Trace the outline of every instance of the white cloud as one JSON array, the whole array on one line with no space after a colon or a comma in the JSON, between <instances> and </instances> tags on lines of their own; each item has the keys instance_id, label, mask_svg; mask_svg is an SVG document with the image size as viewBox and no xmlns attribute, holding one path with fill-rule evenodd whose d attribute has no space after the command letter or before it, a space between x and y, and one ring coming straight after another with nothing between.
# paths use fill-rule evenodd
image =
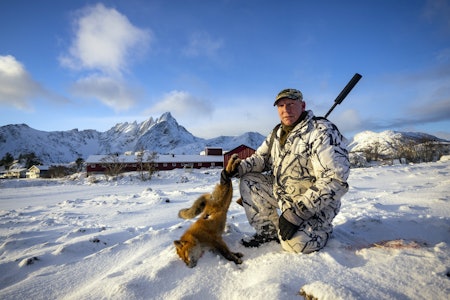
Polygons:
<instances>
[{"instance_id":1,"label":"white cloud","mask_svg":"<svg viewBox=\"0 0 450 300\"><path fill-rule=\"evenodd\" d=\"M171 112L175 118L199 118L210 117L213 111L213 107L209 101L192 96L191 94L185 91L178 91L174 90L164 95L161 101L154 105L149 111L154 113L158 113Z\"/></svg>"},{"instance_id":2,"label":"white cloud","mask_svg":"<svg viewBox=\"0 0 450 300\"><path fill-rule=\"evenodd\" d=\"M139 92L124 80L124 73L128 72L133 62L143 56L148 49L152 36L151 32L134 26L126 17L113 8L108 8L101 4L89 6L79 11L75 22L75 35L67 54L60 57L60 63L64 66L79 72L83 76L72 86L72 90L77 96L97 99L117 111L127 110L135 104Z\"/></svg>"},{"instance_id":3,"label":"white cloud","mask_svg":"<svg viewBox=\"0 0 450 300\"><path fill-rule=\"evenodd\" d=\"M148 47L152 34L148 31L140 29L132 25L126 16L122 15L117 10L110 8L106 8L102 3L95 6L89 6L80 11L78 17L75 21L75 36L67 55L61 57L61 63L65 66L77 70L93 70L108 74L116 75L126 71L131 59L143 54Z\"/></svg>"},{"instance_id":4,"label":"white cloud","mask_svg":"<svg viewBox=\"0 0 450 300\"><path fill-rule=\"evenodd\" d=\"M31 101L36 98L45 98L51 100L66 102L67 100L60 97L49 92L30 76L21 62L17 61L15 57L8 55L6 56L0 56L0 103L10 105L22 110L28 110L32 109Z\"/></svg>"},{"instance_id":5,"label":"white cloud","mask_svg":"<svg viewBox=\"0 0 450 300\"><path fill-rule=\"evenodd\" d=\"M248 96L243 95L235 96L227 96L221 95L214 101L219 104L214 107L214 111L209 114L208 118L204 118L176 119L193 134L198 137L207 138L217 137L221 135L229 135L233 136L240 135L246 132L258 132L264 135L269 133L279 121L278 115L276 110L271 104L272 98L268 99L254 95ZM269 103L269 105L261 105L261 103Z\"/></svg>"},{"instance_id":6,"label":"white cloud","mask_svg":"<svg viewBox=\"0 0 450 300\"><path fill-rule=\"evenodd\" d=\"M335 124L336 124L342 133L359 131L367 122L368 121L364 122L357 111L353 109L347 109L341 113L334 116L330 116L330 120Z\"/></svg>"},{"instance_id":7,"label":"white cloud","mask_svg":"<svg viewBox=\"0 0 450 300\"><path fill-rule=\"evenodd\" d=\"M92 76L85 77L77 81L72 87L73 93L77 96L85 98L95 98L100 100L101 102L117 111L128 110L135 102L135 100L138 96L136 92L128 87L125 83L107 76L95 75L90 75Z\"/></svg>"}]
</instances>

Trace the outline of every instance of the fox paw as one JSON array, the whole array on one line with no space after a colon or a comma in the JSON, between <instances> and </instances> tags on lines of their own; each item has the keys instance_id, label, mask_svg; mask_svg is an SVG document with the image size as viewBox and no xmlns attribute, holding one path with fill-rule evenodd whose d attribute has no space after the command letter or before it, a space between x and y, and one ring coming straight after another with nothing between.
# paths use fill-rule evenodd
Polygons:
<instances>
[{"instance_id":1,"label":"fox paw","mask_svg":"<svg viewBox=\"0 0 450 300\"><path fill-rule=\"evenodd\" d=\"M234 252L232 253L233 257L233 262L234 260L235 264L242 264L243 262L243 260L241 259L243 256L243 254L239 252Z\"/></svg>"}]
</instances>

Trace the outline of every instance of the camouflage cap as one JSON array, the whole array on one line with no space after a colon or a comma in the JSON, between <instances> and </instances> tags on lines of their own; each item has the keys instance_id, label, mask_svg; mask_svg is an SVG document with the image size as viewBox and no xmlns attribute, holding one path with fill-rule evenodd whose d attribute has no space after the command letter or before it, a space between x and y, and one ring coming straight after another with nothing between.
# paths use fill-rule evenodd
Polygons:
<instances>
[{"instance_id":1,"label":"camouflage cap","mask_svg":"<svg viewBox=\"0 0 450 300\"><path fill-rule=\"evenodd\" d=\"M283 98L287 98L293 100L303 101L303 96L301 92L299 90L295 89L285 89L278 93L278 94L276 97L274 104L274 106L276 105L279 100Z\"/></svg>"}]
</instances>

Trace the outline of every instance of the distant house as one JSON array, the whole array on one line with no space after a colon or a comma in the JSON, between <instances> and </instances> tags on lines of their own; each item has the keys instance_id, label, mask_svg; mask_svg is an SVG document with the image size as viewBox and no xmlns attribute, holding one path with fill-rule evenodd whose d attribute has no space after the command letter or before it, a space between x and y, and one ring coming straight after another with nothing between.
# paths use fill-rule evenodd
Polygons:
<instances>
[{"instance_id":1,"label":"distant house","mask_svg":"<svg viewBox=\"0 0 450 300\"><path fill-rule=\"evenodd\" d=\"M157 156L152 163L154 168L159 171L183 168L193 168L197 169L204 168L210 168L223 167L223 155L181 155L173 154L171 155L157 155ZM138 171L138 154L129 154L127 155L120 155L111 157L110 155L92 155L87 158L86 163L86 169L87 173L102 173L106 171L108 164L121 164L123 171ZM142 163L146 163L145 158Z\"/></svg>"},{"instance_id":2,"label":"distant house","mask_svg":"<svg viewBox=\"0 0 450 300\"><path fill-rule=\"evenodd\" d=\"M223 149L221 148L206 147L205 150L205 155L223 155Z\"/></svg>"},{"instance_id":3,"label":"distant house","mask_svg":"<svg viewBox=\"0 0 450 300\"><path fill-rule=\"evenodd\" d=\"M250 156L256 152L256 150L247 146L242 144L242 145L239 146L227 152L224 156L224 160L223 165L227 166L228 161L233 154L238 154L238 156L240 159L244 159Z\"/></svg>"},{"instance_id":4,"label":"distant house","mask_svg":"<svg viewBox=\"0 0 450 300\"><path fill-rule=\"evenodd\" d=\"M34 166L30 167L26 173L26 177L29 178L40 178L49 177L49 166L37 165L32 165Z\"/></svg>"},{"instance_id":5,"label":"distant house","mask_svg":"<svg viewBox=\"0 0 450 300\"><path fill-rule=\"evenodd\" d=\"M6 177L4 178L25 178L26 176L27 169L25 168L12 168L7 171L4 176Z\"/></svg>"}]
</instances>

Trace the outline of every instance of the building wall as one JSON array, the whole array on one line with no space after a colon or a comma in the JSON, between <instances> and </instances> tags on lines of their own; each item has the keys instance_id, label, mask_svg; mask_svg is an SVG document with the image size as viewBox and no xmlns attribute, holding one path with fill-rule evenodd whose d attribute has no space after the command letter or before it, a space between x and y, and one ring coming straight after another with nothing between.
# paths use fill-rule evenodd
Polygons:
<instances>
[{"instance_id":1,"label":"building wall","mask_svg":"<svg viewBox=\"0 0 450 300\"><path fill-rule=\"evenodd\" d=\"M223 153L223 152L222 148L207 148L209 147L205 148L205 155L222 155Z\"/></svg>"},{"instance_id":2,"label":"building wall","mask_svg":"<svg viewBox=\"0 0 450 300\"><path fill-rule=\"evenodd\" d=\"M205 168L219 167L223 167L223 162L200 162L188 163L172 162L167 163L157 163L154 165L157 171L161 171L177 169L190 168L198 169ZM86 168L87 173L104 173L106 170L106 163L96 163L94 164L88 164ZM132 164L125 164L123 171L128 172L136 171L138 170L136 162Z\"/></svg>"},{"instance_id":3,"label":"building wall","mask_svg":"<svg viewBox=\"0 0 450 300\"><path fill-rule=\"evenodd\" d=\"M233 154L238 154L238 156L240 159L244 159L250 156L256 152L257 151L245 145L241 145L228 152L224 155L224 166L226 166L227 165L229 160Z\"/></svg>"}]
</instances>

